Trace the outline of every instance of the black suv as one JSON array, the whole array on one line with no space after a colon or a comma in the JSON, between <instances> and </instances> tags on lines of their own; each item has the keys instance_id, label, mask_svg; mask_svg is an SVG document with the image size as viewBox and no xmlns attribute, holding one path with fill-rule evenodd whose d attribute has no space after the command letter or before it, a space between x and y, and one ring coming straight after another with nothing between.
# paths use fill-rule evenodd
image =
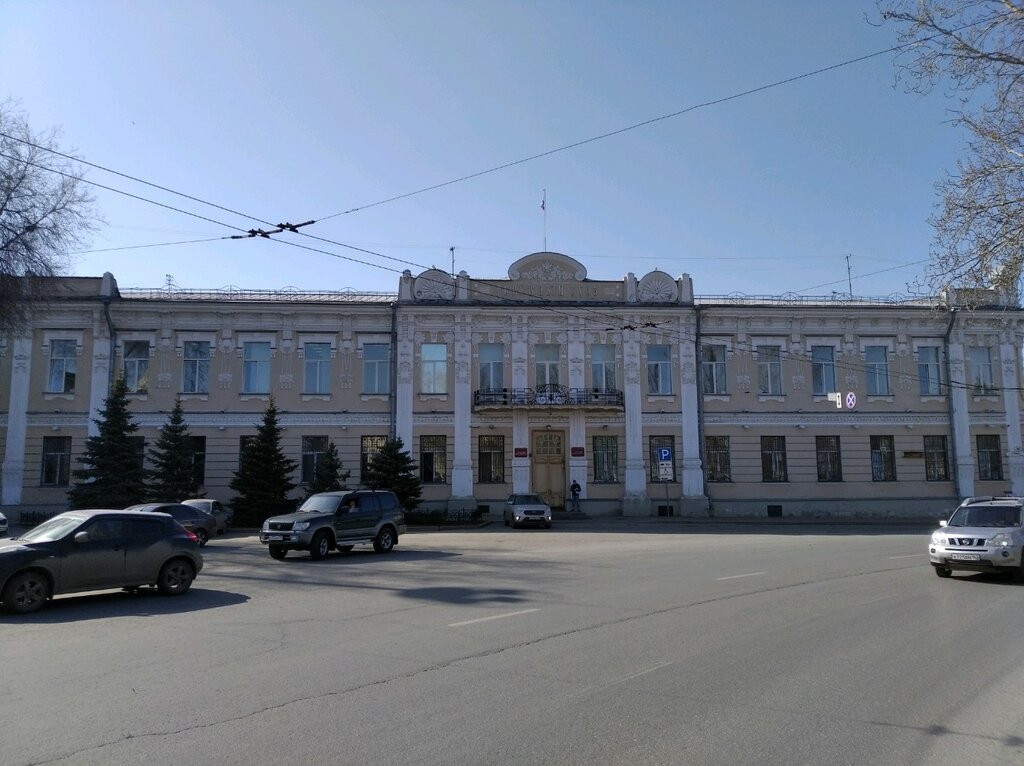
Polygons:
<instances>
[{"instance_id":1,"label":"black suv","mask_svg":"<svg viewBox=\"0 0 1024 766\"><path fill-rule=\"evenodd\" d=\"M385 490L356 490L319 493L311 496L293 513L269 518L263 524L260 534L260 541L269 546L269 554L276 559L283 559L289 550L309 550L311 560L324 559L333 548L343 552L351 550L355 544L372 543L378 553L389 553L398 542L399 536L406 533L405 515L395 494Z\"/></svg>"}]
</instances>

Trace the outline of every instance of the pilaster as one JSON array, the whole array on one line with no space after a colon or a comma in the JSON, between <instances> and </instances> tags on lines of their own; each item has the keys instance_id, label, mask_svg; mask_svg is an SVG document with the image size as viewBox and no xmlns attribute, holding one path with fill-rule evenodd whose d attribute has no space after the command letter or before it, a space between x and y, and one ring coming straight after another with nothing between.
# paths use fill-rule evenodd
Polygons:
<instances>
[{"instance_id":1,"label":"pilaster","mask_svg":"<svg viewBox=\"0 0 1024 766\"><path fill-rule=\"evenodd\" d=\"M19 336L14 339L12 346L12 369L7 407L8 417L5 452L2 468L2 495L0 505L15 505L21 503L24 478L28 404L32 349L31 337Z\"/></svg>"}]
</instances>

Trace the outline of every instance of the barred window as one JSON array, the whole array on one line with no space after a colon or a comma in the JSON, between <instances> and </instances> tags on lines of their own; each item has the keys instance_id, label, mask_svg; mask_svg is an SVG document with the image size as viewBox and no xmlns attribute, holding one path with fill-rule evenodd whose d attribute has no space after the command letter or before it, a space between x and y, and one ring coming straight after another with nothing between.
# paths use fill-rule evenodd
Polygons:
<instances>
[{"instance_id":1,"label":"barred window","mask_svg":"<svg viewBox=\"0 0 1024 766\"><path fill-rule=\"evenodd\" d=\"M872 481L896 481L896 476L894 442L894 436L870 436L870 443L872 474Z\"/></svg>"},{"instance_id":2,"label":"barred window","mask_svg":"<svg viewBox=\"0 0 1024 766\"><path fill-rule=\"evenodd\" d=\"M479 483L505 483L505 466L504 435L485 435L478 438L478 451Z\"/></svg>"},{"instance_id":3,"label":"barred window","mask_svg":"<svg viewBox=\"0 0 1024 766\"><path fill-rule=\"evenodd\" d=\"M419 461L421 474L422 483L437 483L442 484L447 481L446 437L442 435L420 436L420 457Z\"/></svg>"},{"instance_id":4,"label":"barred window","mask_svg":"<svg viewBox=\"0 0 1024 766\"><path fill-rule=\"evenodd\" d=\"M140 471L144 470L145 452L145 438L142 436L130 436L126 439L132 446L134 450L137 467Z\"/></svg>"},{"instance_id":5,"label":"barred window","mask_svg":"<svg viewBox=\"0 0 1024 766\"><path fill-rule=\"evenodd\" d=\"M730 438L726 436L705 436L705 456L708 482L731 482Z\"/></svg>"},{"instance_id":6,"label":"barred window","mask_svg":"<svg viewBox=\"0 0 1024 766\"><path fill-rule=\"evenodd\" d=\"M1002 480L1003 476L1000 439L1000 435L977 435L977 441L979 480Z\"/></svg>"},{"instance_id":7,"label":"barred window","mask_svg":"<svg viewBox=\"0 0 1024 766\"><path fill-rule=\"evenodd\" d=\"M69 487L71 451L71 437L43 437L42 465L41 470L41 486Z\"/></svg>"},{"instance_id":8,"label":"barred window","mask_svg":"<svg viewBox=\"0 0 1024 766\"><path fill-rule=\"evenodd\" d=\"M949 481L948 453L946 436L940 435L938 436L924 436L924 443L926 481Z\"/></svg>"},{"instance_id":9,"label":"barred window","mask_svg":"<svg viewBox=\"0 0 1024 766\"><path fill-rule=\"evenodd\" d=\"M370 461L385 445L387 438L386 436L361 436L361 442L360 465L361 475L365 475Z\"/></svg>"},{"instance_id":10,"label":"barred window","mask_svg":"<svg viewBox=\"0 0 1024 766\"><path fill-rule=\"evenodd\" d=\"M618 466L617 436L593 436L594 483L614 483L618 482L617 470Z\"/></svg>"},{"instance_id":11,"label":"barred window","mask_svg":"<svg viewBox=\"0 0 1024 766\"><path fill-rule=\"evenodd\" d=\"M652 436L650 439L649 457L650 461L650 481L653 483L659 483L674 482L676 474L675 465L674 437L670 436ZM660 467L659 454L660 450L668 448L672 456L672 461L670 469L672 475L662 479Z\"/></svg>"},{"instance_id":12,"label":"barred window","mask_svg":"<svg viewBox=\"0 0 1024 766\"><path fill-rule=\"evenodd\" d=\"M840 445L840 436L816 436L816 448L817 474L819 482L842 482L842 471Z\"/></svg>"},{"instance_id":13,"label":"barred window","mask_svg":"<svg viewBox=\"0 0 1024 766\"><path fill-rule=\"evenodd\" d=\"M761 436L762 482L788 482L788 474L785 440L785 436Z\"/></svg>"},{"instance_id":14,"label":"barred window","mask_svg":"<svg viewBox=\"0 0 1024 766\"><path fill-rule=\"evenodd\" d=\"M256 440L256 435L244 435L239 437L239 464L243 461L246 453L250 446L252 446Z\"/></svg>"},{"instance_id":15,"label":"barred window","mask_svg":"<svg viewBox=\"0 0 1024 766\"><path fill-rule=\"evenodd\" d=\"M314 482L317 467L323 460L328 450L329 443L328 436L302 436L301 443L302 452L301 459L301 483L310 484Z\"/></svg>"}]
</instances>

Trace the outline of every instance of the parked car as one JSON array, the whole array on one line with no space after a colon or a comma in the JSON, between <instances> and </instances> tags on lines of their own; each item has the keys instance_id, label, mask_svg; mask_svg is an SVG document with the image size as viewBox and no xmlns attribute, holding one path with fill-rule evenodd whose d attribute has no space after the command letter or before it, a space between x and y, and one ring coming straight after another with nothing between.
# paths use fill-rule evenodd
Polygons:
<instances>
[{"instance_id":1,"label":"parked car","mask_svg":"<svg viewBox=\"0 0 1024 766\"><path fill-rule=\"evenodd\" d=\"M0 536L5 536L8 532L8 521L6 517L3 513L0 513Z\"/></svg>"},{"instance_id":2,"label":"parked car","mask_svg":"<svg viewBox=\"0 0 1024 766\"><path fill-rule=\"evenodd\" d=\"M1024 498L1007 496L999 497L969 497L957 508L948 521L940 521L940 528L932 533L928 551L930 563L939 577L949 578L954 570L990 572L1011 574L1024 582Z\"/></svg>"},{"instance_id":3,"label":"parked car","mask_svg":"<svg viewBox=\"0 0 1024 766\"><path fill-rule=\"evenodd\" d=\"M6 610L15 613L27 613L40 609L52 595L121 587L131 589L154 584L163 595L179 595L187 592L203 564L197 537L165 514L142 515L123 511L83 510L58 514L18 537L0 542L0 601Z\"/></svg>"},{"instance_id":4,"label":"parked car","mask_svg":"<svg viewBox=\"0 0 1024 766\"><path fill-rule=\"evenodd\" d=\"M229 525L233 523L233 511L224 506L220 501L207 498L196 498L192 499L181 500L181 504L188 505L199 509L214 517L216 521L216 530L218 534L225 532Z\"/></svg>"},{"instance_id":5,"label":"parked car","mask_svg":"<svg viewBox=\"0 0 1024 766\"><path fill-rule=\"evenodd\" d=\"M283 560L289 550L309 550L311 560L322 560L334 548L343 552L351 550L355 544L371 543L377 553L389 553L398 543L399 537L407 532L404 513L395 494L385 490L357 490L317 493L308 498L296 512L270 518L265 521L260 532L260 541L267 545L271 557Z\"/></svg>"},{"instance_id":6,"label":"parked car","mask_svg":"<svg viewBox=\"0 0 1024 766\"><path fill-rule=\"evenodd\" d=\"M552 528L552 512L550 507L540 495L534 494L515 493L509 495L504 506L503 515L504 524L515 528L521 525L542 525L546 528Z\"/></svg>"},{"instance_id":7,"label":"parked car","mask_svg":"<svg viewBox=\"0 0 1024 766\"><path fill-rule=\"evenodd\" d=\"M216 535L216 527L217 523L214 517L204 511L194 507L177 503L149 503L130 506L127 511L168 514L186 529L194 533L198 539L200 546L205 546L209 540Z\"/></svg>"}]
</instances>

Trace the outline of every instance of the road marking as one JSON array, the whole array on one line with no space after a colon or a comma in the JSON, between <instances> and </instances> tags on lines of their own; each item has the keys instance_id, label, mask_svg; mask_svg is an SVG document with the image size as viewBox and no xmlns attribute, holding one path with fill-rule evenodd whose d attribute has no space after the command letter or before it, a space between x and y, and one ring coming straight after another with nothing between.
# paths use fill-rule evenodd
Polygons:
<instances>
[{"instance_id":1,"label":"road marking","mask_svg":"<svg viewBox=\"0 0 1024 766\"><path fill-rule=\"evenodd\" d=\"M540 611L539 607L495 615L453 623L449 624L449 627L457 627L477 623L521 615Z\"/></svg>"},{"instance_id":2,"label":"road marking","mask_svg":"<svg viewBox=\"0 0 1024 766\"><path fill-rule=\"evenodd\" d=\"M729 576L714 578L719 581L727 580L736 579L755 576L765 575L765 572L757 572L753 573L743 574L737 575Z\"/></svg>"},{"instance_id":3,"label":"road marking","mask_svg":"<svg viewBox=\"0 0 1024 766\"><path fill-rule=\"evenodd\" d=\"M610 687L621 684L654 672L673 664L672 662L666 661L653 666L641 671L611 680L602 684L596 686L592 686L577 694L568 695L570 699L578 699L604 690Z\"/></svg>"},{"instance_id":4,"label":"road marking","mask_svg":"<svg viewBox=\"0 0 1024 766\"><path fill-rule=\"evenodd\" d=\"M886 557L889 559L896 559L913 558L917 558L928 554L922 553L917 554L903 555L896 556L892 556Z\"/></svg>"}]
</instances>

